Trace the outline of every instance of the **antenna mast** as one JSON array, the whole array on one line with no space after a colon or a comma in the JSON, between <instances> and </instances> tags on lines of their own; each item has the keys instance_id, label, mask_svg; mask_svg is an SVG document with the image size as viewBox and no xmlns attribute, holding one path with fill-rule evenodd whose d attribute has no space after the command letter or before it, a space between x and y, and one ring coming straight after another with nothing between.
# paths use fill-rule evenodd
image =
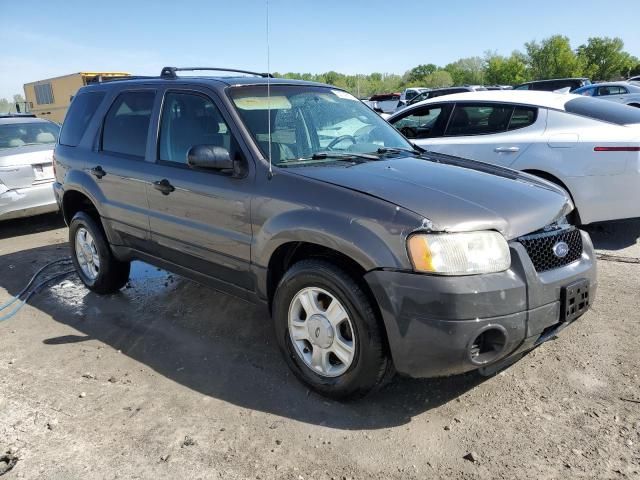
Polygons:
<instances>
[{"instance_id":1,"label":"antenna mast","mask_svg":"<svg viewBox=\"0 0 640 480\"><path fill-rule=\"evenodd\" d=\"M266 0L266 33L267 55L267 88L268 122L268 143L269 179L273 177L272 164L272 149L271 126L271 110L270 87L270 79L271 75L270 68L270 49L269 38L270 34L269 27L269 0Z\"/></svg>"}]
</instances>

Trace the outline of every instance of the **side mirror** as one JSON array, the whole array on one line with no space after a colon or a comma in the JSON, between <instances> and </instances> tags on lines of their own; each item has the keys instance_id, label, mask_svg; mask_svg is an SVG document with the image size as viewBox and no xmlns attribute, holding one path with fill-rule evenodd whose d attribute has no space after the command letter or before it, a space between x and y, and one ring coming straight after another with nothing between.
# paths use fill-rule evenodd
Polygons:
<instances>
[{"instance_id":1,"label":"side mirror","mask_svg":"<svg viewBox=\"0 0 640 480\"><path fill-rule=\"evenodd\" d=\"M191 167L218 170L232 170L234 167L234 163L230 156L229 152L226 148L212 145L195 145L188 150L187 157L187 164Z\"/></svg>"}]
</instances>

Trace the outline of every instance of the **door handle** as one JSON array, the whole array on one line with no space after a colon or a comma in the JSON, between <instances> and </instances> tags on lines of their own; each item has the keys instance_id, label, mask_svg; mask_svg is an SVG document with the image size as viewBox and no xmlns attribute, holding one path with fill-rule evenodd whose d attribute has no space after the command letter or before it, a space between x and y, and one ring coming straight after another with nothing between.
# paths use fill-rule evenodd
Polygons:
<instances>
[{"instance_id":1,"label":"door handle","mask_svg":"<svg viewBox=\"0 0 640 480\"><path fill-rule=\"evenodd\" d=\"M498 147L494 148L494 151L500 153L514 153L519 152L520 148L516 146L510 146L508 147Z\"/></svg>"},{"instance_id":2,"label":"door handle","mask_svg":"<svg viewBox=\"0 0 640 480\"><path fill-rule=\"evenodd\" d=\"M95 176L96 178L100 179L106 175L106 171L100 166L97 166L90 169L91 174Z\"/></svg>"},{"instance_id":3,"label":"door handle","mask_svg":"<svg viewBox=\"0 0 640 480\"><path fill-rule=\"evenodd\" d=\"M160 191L163 195L168 195L172 192L175 191L175 187L166 179L162 179L162 180L152 182L155 189Z\"/></svg>"}]
</instances>

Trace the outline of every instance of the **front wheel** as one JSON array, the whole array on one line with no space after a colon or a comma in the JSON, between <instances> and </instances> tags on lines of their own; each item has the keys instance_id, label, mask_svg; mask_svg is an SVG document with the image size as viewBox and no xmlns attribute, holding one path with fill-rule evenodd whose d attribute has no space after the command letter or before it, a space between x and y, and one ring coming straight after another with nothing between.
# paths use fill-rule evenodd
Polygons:
<instances>
[{"instance_id":1,"label":"front wheel","mask_svg":"<svg viewBox=\"0 0 640 480\"><path fill-rule=\"evenodd\" d=\"M280 282L276 291L273 304L275 328L278 342L288 364L294 373L301 381L320 394L337 399L361 397L382 386L393 375L393 367L387 351L383 330L370 300L356 281L349 275L331 263L317 258L298 262L287 271Z\"/></svg>"},{"instance_id":2,"label":"front wheel","mask_svg":"<svg viewBox=\"0 0 640 480\"><path fill-rule=\"evenodd\" d=\"M103 230L91 216L84 212L77 212L69 225L69 238L72 254L72 260L79 277L88 288L100 294L114 293L122 288L128 280L130 271L130 262L121 262L114 257L105 234Z\"/></svg>"}]
</instances>

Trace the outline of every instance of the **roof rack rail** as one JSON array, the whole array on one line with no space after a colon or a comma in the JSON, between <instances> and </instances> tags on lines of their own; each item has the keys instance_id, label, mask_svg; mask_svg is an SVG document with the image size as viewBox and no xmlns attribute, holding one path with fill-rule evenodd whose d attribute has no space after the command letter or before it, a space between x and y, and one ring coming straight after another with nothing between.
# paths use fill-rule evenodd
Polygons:
<instances>
[{"instance_id":1,"label":"roof rack rail","mask_svg":"<svg viewBox=\"0 0 640 480\"><path fill-rule=\"evenodd\" d=\"M258 77L269 78L273 78L273 74L267 73L253 72L249 70L240 70L232 68L203 67L202 67L164 67L160 73L160 78L178 78L175 72L192 72L196 71L209 70L217 72L222 72L245 73L248 75L255 75Z\"/></svg>"},{"instance_id":2,"label":"roof rack rail","mask_svg":"<svg viewBox=\"0 0 640 480\"><path fill-rule=\"evenodd\" d=\"M236 69L221 68L209 67L164 67L161 72L160 77L163 78L177 78L176 72L181 71L216 71L238 73L242 73L246 74L253 75L265 78L273 78L273 75L269 73L263 73L244 70Z\"/></svg>"}]
</instances>

